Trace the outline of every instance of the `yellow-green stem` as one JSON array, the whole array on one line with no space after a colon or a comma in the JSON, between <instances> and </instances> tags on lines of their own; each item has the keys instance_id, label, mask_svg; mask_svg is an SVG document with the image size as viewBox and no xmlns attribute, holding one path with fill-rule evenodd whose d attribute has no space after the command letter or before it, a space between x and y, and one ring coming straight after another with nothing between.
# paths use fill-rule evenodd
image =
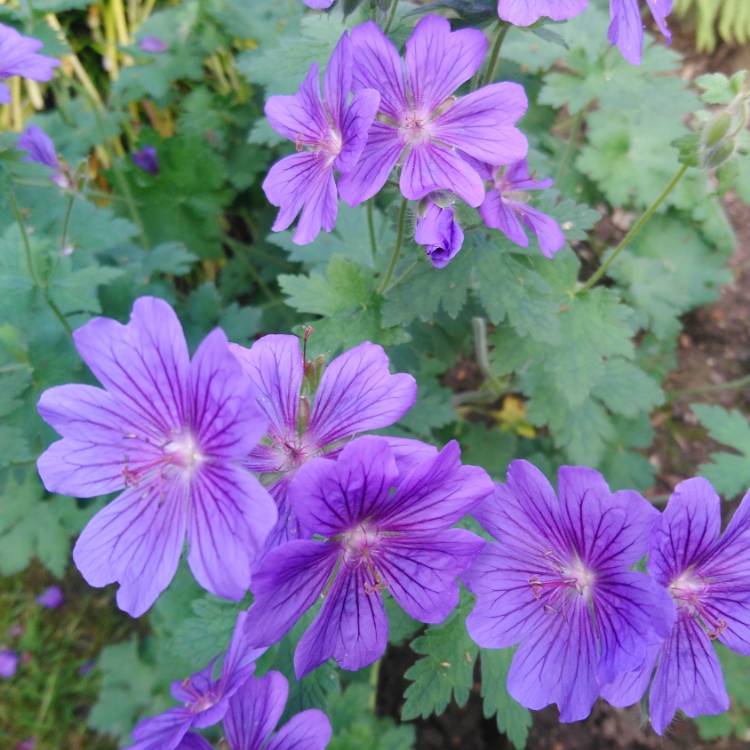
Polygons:
<instances>
[{"instance_id":1,"label":"yellow-green stem","mask_svg":"<svg viewBox=\"0 0 750 750\"><path fill-rule=\"evenodd\" d=\"M373 714L375 714L377 710L377 705L378 689L380 668L382 660L378 658L372 665L370 671L370 686L369 707Z\"/></svg>"},{"instance_id":2,"label":"yellow-green stem","mask_svg":"<svg viewBox=\"0 0 750 750\"><path fill-rule=\"evenodd\" d=\"M396 240L389 264L378 290L380 294L385 293L393 276L394 271L398 261L403 243L406 215L408 203L407 199L403 197L399 214Z\"/></svg>"},{"instance_id":3,"label":"yellow-green stem","mask_svg":"<svg viewBox=\"0 0 750 750\"><path fill-rule=\"evenodd\" d=\"M373 207L373 203L374 199L370 198L367 202L366 212L367 214L367 220L370 243L373 260L377 257L377 243L374 224Z\"/></svg>"},{"instance_id":4,"label":"yellow-green stem","mask_svg":"<svg viewBox=\"0 0 750 750\"><path fill-rule=\"evenodd\" d=\"M481 85L486 85L492 82L494 78L495 72L499 58L500 50L511 25L503 22L498 22L497 30L488 65Z\"/></svg>"}]
</instances>

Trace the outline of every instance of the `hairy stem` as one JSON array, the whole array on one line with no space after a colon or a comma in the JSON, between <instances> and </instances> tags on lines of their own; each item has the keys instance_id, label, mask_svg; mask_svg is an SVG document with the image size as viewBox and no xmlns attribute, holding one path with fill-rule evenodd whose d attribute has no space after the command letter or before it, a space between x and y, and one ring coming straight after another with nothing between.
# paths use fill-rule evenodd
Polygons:
<instances>
[{"instance_id":1,"label":"hairy stem","mask_svg":"<svg viewBox=\"0 0 750 750\"><path fill-rule=\"evenodd\" d=\"M367 203L366 211L367 213L367 220L371 252L374 260L377 256L377 243L374 222L374 211L373 206L374 200L372 197Z\"/></svg>"},{"instance_id":2,"label":"hairy stem","mask_svg":"<svg viewBox=\"0 0 750 750\"><path fill-rule=\"evenodd\" d=\"M501 48L511 25L503 22L498 22L497 30L488 65L483 79L480 85L486 85L492 82L494 78L495 72L499 58Z\"/></svg>"},{"instance_id":3,"label":"hairy stem","mask_svg":"<svg viewBox=\"0 0 750 750\"><path fill-rule=\"evenodd\" d=\"M587 281L577 290L576 294L584 293L591 289L607 272L618 256L637 236L680 181L688 169L688 165L682 165L678 171L659 196L646 210L626 234L607 259Z\"/></svg>"},{"instance_id":4,"label":"hairy stem","mask_svg":"<svg viewBox=\"0 0 750 750\"><path fill-rule=\"evenodd\" d=\"M372 665L370 671L370 686L369 707L373 714L376 714L377 708L377 702L379 678L380 670L382 659L377 659Z\"/></svg>"},{"instance_id":5,"label":"hairy stem","mask_svg":"<svg viewBox=\"0 0 750 750\"><path fill-rule=\"evenodd\" d=\"M403 243L406 215L408 203L407 199L403 197L400 209L396 240L389 264L378 290L379 294L383 294L387 289L393 276L394 271L400 255Z\"/></svg>"}]
</instances>

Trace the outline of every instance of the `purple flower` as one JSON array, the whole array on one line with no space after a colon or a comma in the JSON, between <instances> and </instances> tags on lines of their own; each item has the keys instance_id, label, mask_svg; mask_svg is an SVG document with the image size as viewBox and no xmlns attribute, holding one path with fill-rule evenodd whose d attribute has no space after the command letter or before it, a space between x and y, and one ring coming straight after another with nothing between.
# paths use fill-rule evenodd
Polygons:
<instances>
[{"instance_id":1,"label":"purple flower","mask_svg":"<svg viewBox=\"0 0 750 750\"><path fill-rule=\"evenodd\" d=\"M54 144L48 135L41 128L32 125L28 127L19 138L17 144L18 149L27 152L24 161L42 164L50 168L53 173L50 177L54 183L63 188L69 187L70 183L61 168L56 152Z\"/></svg>"},{"instance_id":2,"label":"purple flower","mask_svg":"<svg viewBox=\"0 0 750 750\"><path fill-rule=\"evenodd\" d=\"M15 676L18 667L19 657L17 653L8 649L0 650L0 679L9 679Z\"/></svg>"},{"instance_id":3,"label":"purple flower","mask_svg":"<svg viewBox=\"0 0 750 750\"><path fill-rule=\"evenodd\" d=\"M56 609L64 604L64 594L59 586L54 585L49 587L38 596L36 598L37 603L41 605L42 607L50 609Z\"/></svg>"},{"instance_id":4,"label":"purple flower","mask_svg":"<svg viewBox=\"0 0 750 750\"><path fill-rule=\"evenodd\" d=\"M15 76L19 76L40 82L45 82L51 79L54 69L59 65L59 61L51 57L35 54L43 47L43 43L36 39L22 35L12 27L0 23L0 79L5 79ZM4 84L0 83L0 103L8 103L11 99L10 89Z\"/></svg>"},{"instance_id":5,"label":"purple flower","mask_svg":"<svg viewBox=\"0 0 750 750\"><path fill-rule=\"evenodd\" d=\"M477 595L477 603L466 624L471 637L483 648L504 648L520 643L508 675L508 690L515 700L528 708L539 709L553 702L560 708L560 721L567 722L586 718L602 687L616 675L641 663L655 631L664 636L669 631L672 608L667 596L647 575L629 569L646 553L648 536L659 514L646 500L632 490L611 493L601 474L583 467L562 467L558 474L558 496L540 471L524 460L510 463L507 484L498 486L494 496L483 504L475 515L498 542L487 546L465 577L466 585Z\"/></svg>"},{"instance_id":6,"label":"purple flower","mask_svg":"<svg viewBox=\"0 0 750 750\"><path fill-rule=\"evenodd\" d=\"M214 725L223 719L229 707L230 700L247 681L253 673L255 666L254 662L263 650L249 648L245 633L246 613L239 613L231 642L225 657L219 679L212 679L216 658L206 667L185 680L172 683L171 694L175 700L181 702L182 706L170 709L160 715L142 720L132 732L135 742L126 750L175 750L191 728L204 728Z\"/></svg>"},{"instance_id":7,"label":"purple flower","mask_svg":"<svg viewBox=\"0 0 750 750\"><path fill-rule=\"evenodd\" d=\"M670 595L676 611L676 620L666 640L653 646L639 669L621 675L603 691L603 696L616 706L625 706L639 701L647 688L655 668L650 694L650 719L655 730L662 735L678 709L691 717L724 712L730 707L720 665L710 641L718 640L730 649L744 655L750 655L750 492L746 496L722 535L720 499L706 479L694 478L678 484L656 527L650 546L648 570L655 580Z\"/></svg>"},{"instance_id":8,"label":"purple flower","mask_svg":"<svg viewBox=\"0 0 750 750\"><path fill-rule=\"evenodd\" d=\"M255 404L253 389L230 350L224 333L217 329L204 339L191 361L179 321L168 303L149 296L136 300L127 326L107 318L95 318L73 333L77 350L105 388L74 384L51 388L43 393L37 407L42 417L63 436L38 459L38 469L48 491L80 497L94 497L126 488L122 494L93 517L80 536L73 551L74 562L90 585L100 587L118 581L117 605L135 617L146 611L173 579L187 535L190 551L187 560L199 584L216 595L241 600L250 584L250 570L277 518L275 503L254 477L239 465L266 431L267 421Z\"/></svg>"},{"instance_id":9,"label":"purple flower","mask_svg":"<svg viewBox=\"0 0 750 750\"><path fill-rule=\"evenodd\" d=\"M15 750L35 750L37 743L35 737L31 737L20 742L15 746Z\"/></svg>"},{"instance_id":10,"label":"purple flower","mask_svg":"<svg viewBox=\"0 0 750 750\"><path fill-rule=\"evenodd\" d=\"M277 232L286 229L300 216L293 240L298 244L311 243L322 229L330 232L335 226L337 214L337 189L333 170L346 174L356 165L367 140L367 134L377 112L379 96L376 90L363 88L349 101L352 84L352 41L346 32L341 38L330 58L324 77L323 99L320 95L318 66L314 63L298 93L293 96L273 96L267 102L264 113L275 130L295 143L298 153L284 158L272 167L262 185L269 202L281 208L272 229Z\"/></svg>"},{"instance_id":11,"label":"purple flower","mask_svg":"<svg viewBox=\"0 0 750 750\"><path fill-rule=\"evenodd\" d=\"M138 43L139 48L143 51L156 54L163 53L168 49L168 45L161 39L153 35L147 35L140 39Z\"/></svg>"},{"instance_id":12,"label":"purple flower","mask_svg":"<svg viewBox=\"0 0 750 750\"><path fill-rule=\"evenodd\" d=\"M358 433L389 426L400 419L416 401L416 381L408 374L390 374L388 357L380 346L365 342L336 357L324 370L311 407L305 384L306 368L298 337L288 335L268 335L255 342L250 350L232 343L230 347L253 384L261 408L271 423L266 439L249 454L248 468L273 480L270 490L279 507L279 523L269 541L272 545L300 535L298 524L287 498L289 481L297 470L310 459L334 451ZM393 446L401 455L424 447L420 442L408 440L392 440Z\"/></svg>"},{"instance_id":13,"label":"purple flower","mask_svg":"<svg viewBox=\"0 0 750 750\"><path fill-rule=\"evenodd\" d=\"M296 675L300 678L333 656L342 668L355 671L378 659L386 648L388 624L381 591L386 590L412 618L429 623L441 622L457 605L459 594L456 577L469 566L485 542L468 530L449 528L492 492L492 483L481 468L461 465L458 444L452 441L440 454L415 463L410 469L401 471L386 438L367 436L347 444L336 461L320 457L302 467L291 482L289 498L301 525L318 539L290 541L270 551L258 567L253 582L254 603L248 614L247 630L255 645L275 644L321 596L325 597L320 611L297 645L294 659Z\"/></svg>"},{"instance_id":14,"label":"purple flower","mask_svg":"<svg viewBox=\"0 0 750 750\"><path fill-rule=\"evenodd\" d=\"M589 0L498 0L498 14L500 19L517 26L530 26L544 16L555 21L562 21L567 20L581 13L587 6Z\"/></svg>"},{"instance_id":15,"label":"purple flower","mask_svg":"<svg viewBox=\"0 0 750 750\"><path fill-rule=\"evenodd\" d=\"M464 241L464 232L455 218L452 206L441 207L429 199L423 215L417 221L415 235L415 243L425 246L425 251L433 266L437 268L445 268L461 249Z\"/></svg>"},{"instance_id":16,"label":"purple flower","mask_svg":"<svg viewBox=\"0 0 750 750\"><path fill-rule=\"evenodd\" d=\"M146 172L154 175L159 173L159 163L157 149L153 146L146 146L132 153L131 157L134 163L141 169Z\"/></svg>"},{"instance_id":17,"label":"purple flower","mask_svg":"<svg viewBox=\"0 0 750 750\"><path fill-rule=\"evenodd\" d=\"M642 59L644 33L639 0L610 0L610 8L611 22L608 33L610 43L617 46L626 60L632 64L640 64ZM665 21L673 8L673 0L646 0L648 5L661 33L671 42L671 35Z\"/></svg>"},{"instance_id":18,"label":"purple flower","mask_svg":"<svg viewBox=\"0 0 750 750\"><path fill-rule=\"evenodd\" d=\"M513 125L526 111L527 99L522 86L514 83L495 83L460 98L453 97L454 92L478 71L487 52L487 39L480 30L468 29L451 32L449 21L436 15L427 15L418 22L406 44L405 68L396 49L375 23L370 21L353 29L354 61L354 89L377 88L381 94L379 118L371 127L367 144L358 165L340 181L341 196L353 206L373 196L382 188L399 159L404 158L400 179L400 190L406 198L418 200L435 191L450 190L476 208L485 196L481 177L459 152L495 165L508 164L526 156L527 138Z\"/></svg>"},{"instance_id":19,"label":"purple flower","mask_svg":"<svg viewBox=\"0 0 750 750\"><path fill-rule=\"evenodd\" d=\"M549 259L565 246L565 237L558 223L551 217L528 204L528 191L547 189L553 185L553 180L549 179L537 181L531 178L526 159L523 159L506 168L493 169L490 165L483 165L477 169L492 185L479 209L480 216L488 227L500 230L514 243L522 247L528 247L528 239L525 227L531 230L536 236L542 253Z\"/></svg>"},{"instance_id":20,"label":"purple flower","mask_svg":"<svg viewBox=\"0 0 750 750\"><path fill-rule=\"evenodd\" d=\"M328 9L334 4L335 0L303 0L305 4L309 7L313 9L320 10Z\"/></svg>"}]
</instances>

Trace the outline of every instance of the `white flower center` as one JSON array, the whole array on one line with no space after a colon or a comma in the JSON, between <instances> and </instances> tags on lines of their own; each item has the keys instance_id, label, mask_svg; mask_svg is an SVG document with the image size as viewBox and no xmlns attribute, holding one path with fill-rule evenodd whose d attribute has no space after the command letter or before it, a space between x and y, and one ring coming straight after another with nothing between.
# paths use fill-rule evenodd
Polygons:
<instances>
[{"instance_id":1,"label":"white flower center","mask_svg":"<svg viewBox=\"0 0 750 750\"><path fill-rule=\"evenodd\" d=\"M419 111L413 110L404 115L399 125L399 132L404 143L411 145L416 145L424 143L432 139L432 121L429 113L425 111Z\"/></svg>"},{"instance_id":2,"label":"white flower center","mask_svg":"<svg viewBox=\"0 0 750 750\"><path fill-rule=\"evenodd\" d=\"M184 474L189 475L207 459L201 452L198 444L194 436L189 432L185 432L168 443L164 449L170 463L181 468Z\"/></svg>"}]
</instances>

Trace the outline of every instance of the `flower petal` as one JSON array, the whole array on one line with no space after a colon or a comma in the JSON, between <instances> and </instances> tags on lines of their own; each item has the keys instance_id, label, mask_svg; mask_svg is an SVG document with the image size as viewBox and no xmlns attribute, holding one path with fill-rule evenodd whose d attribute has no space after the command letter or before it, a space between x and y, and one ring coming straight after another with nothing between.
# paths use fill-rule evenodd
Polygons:
<instances>
[{"instance_id":1,"label":"flower petal","mask_svg":"<svg viewBox=\"0 0 750 750\"><path fill-rule=\"evenodd\" d=\"M229 709L224 720L224 729L227 740L232 750L259 750L276 726L284 711L288 694L288 682L280 672L272 671L260 678L250 678L240 690L234 694L229 703Z\"/></svg>"},{"instance_id":2,"label":"flower petal","mask_svg":"<svg viewBox=\"0 0 750 750\"><path fill-rule=\"evenodd\" d=\"M162 591L169 585L177 569L184 542L186 522L186 506L189 501L188 486L180 480L153 483L128 489L93 517L80 535L73 550L73 558L76 566L91 586L100 587L117 581L120 585L117 595L118 606L135 618L149 609Z\"/></svg>"},{"instance_id":3,"label":"flower petal","mask_svg":"<svg viewBox=\"0 0 750 750\"><path fill-rule=\"evenodd\" d=\"M325 369L315 396L308 432L320 447L357 433L389 426L400 419L413 405L416 399L416 382L411 375L402 373L394 374L389 373L389 360L382 347L368 342L364 342L335 358Z\"/></svg>"},{"instance_id":4,"label":"flower petal","mask_svg":"<svg viewBox=\"0 0 750 750\"><path fill-rule=\"evenodd\" d=\"M342 669L356 671L374 662L384 653L387 643L388 622L382 598L378 590L378 583L366 566L356 564L352 566L342 565L317 617L301 638L295 652L294 662L296 677L300 679L330 658L334 658Z\"/></svg>"},{"instance_id":5,"label":"flower petal","mask_svg":"<svg viewBox=\"0 0 750 750\"><path fill-rule=\"evenodd\" d=\"M317 63L313 63L298 92L290 96L271 96L265 104L265 114L271 125L279 134L298 144L317 144L328 128L325 114L320 100L319 81L319 68Z\"/></svg>"},{"instance_id":6,"label":"flower petal","mask_svg":"<svg viewBox=\"0 0 750 750\"><path fill-rule=\"evenodd\" d=\"M272 550L267 554L254 574L252 588L255 600L247 615L246 630L254 645L265 646L275 644L316 601L323 590L335 566L338 554L338 545L305 540L294 540Z\"/></svg>"},{"instance_id":7,"label":"flower petal","mask_svg":"<svg viewBox=\"0 0 750 750\"><path fill-rule=\"evenodd\" d=\"M388 538L377 552L377 568L393 597L407 614L421 622L432 623L441 623L459 602L459 591L457 578L471 563L484 546L484 540L472 533L462 529L451 529L427 536L412 535L407 538L400 537Z\"/></svg>"},{"instance_id":8,"label":"flower petal","mask_svg":"<svg viewBox=\"0 0 750 750\"><path fill-rule=\"evenodd\" d=\"M565 236L558 222L547 214L527 204L517 204L515 208L522 218L524 222L533 232L537 238L540 249L545 257L551 258L565 246Z\"/></svg>"},{"instance_id":9,"label":"flower petal","mask_svg":"<svg viewBox=\"0 0 750 750\"><path fill-rule=\"evenodd\" d=\"M525 157L528 151L528 140L514 124L526 113L528 102L523 86L515 83L504 82L486 86L459 99L436 119L433 131L434 137L481 161L494 165L510 164Z\"/></svg>"},{"instance_id":10,"label":"flower petal","mask_svg":"<svg viewBox=\"0 0 750 750\"><path fill-rule=\"evenodd\" d=\"M517 26L530 26L544 16L556 21L561 21L569 19L579 14L586 8L588 0L498 0L498 14L501 19Z\"/></svg>"},{"instance_id":11,"label":"flower petal","mask_svg":"<svg viewBox=\"0 0 750 750\"><path fill-rule=\"evenodd\" d=\"M213 750L212 745L200 735L193 733L187 733L175 750Z\"/></svg>"},{"instance_id":12,"label":"flower petal","mask_svg":"<svg viewBox=\"0 0 750 750\"><path fill-rule=\"evenodd\" d=\"M266 539L278 520L276 506L271 496L250 473L236 466L216 463L202 467L193 474L188 533L189 548L188 562L197 582L213 594L237 601L241 600L249 588L252 569L264 550Z\"/></svg>"},{"instance_id":13,"label":"flower petal","mask_svg":"<svg viewBox=\"0 0 750 750\"><path fill-rule=\"evenodd\" d=\"M369 138L371 129L379 106L380 96L378 92L372 89L363 89L355 95L350 105L345 109L341 125L342 149L334 164L341 174L345 174L352 171L358 163Z\"/></svg>"},{"instance_id":14,"label":"flower petal","mask_svg":"<svg viewBox=\"0 0 750 750\"><path fill-rule=\"evenodd\" d=\"M124 750L174 750L180 746L185 735L192 725L192 714L187 708L174 708L156 716L147 718L139 722L132 733L135 742Z\"/></svg>"},{"instance_id":15,"label":"flower petal","mask_svg":"<svg viewBox=\"0 0 750 750\"><path fill-rule=\"evenodd\" d=\"M315 709L309 709L292 717L267 744L263 750L325 750L332 736L332 727L329 719L322 711Z\"/></svg>"},{"instance_id":16,"label":"flower petal","mask_svg":"<svg viewBox=\"0 0 750 750\"><path fill-rule=\"evenodd\" d=\"M661 650L661 643L656 643L648 646L645 658L642 663L637 669L619 674L613 681L603 687L601 693L602 697L613 706L623 708L633 705L639 702L647 690L653 674L657 659Z\"/></svg>"},{"instance_id":17,"label":"flower petal","mask_svg":"<svg viewBox=\"0 0 750 750\"><path fill-rule=\"evenodd\" d=\"M335 124L341 124L346 104L352 85L352 44L349 34L345 32L341 36L331 55L324 74L323 96L328 110Z\"/></svg>"},{"instance_id":18,"label":"flower petal","mask_svg":"<svg viewBox=\"0 0 750 750\"><path fill-rule=\"evenodd\" d=\"M521 247L527 247L529 243L527 235L516 211L515 206L504 201L498 190L489 190L478 210L483 221L487 227L499 230L512 242Z\"/></svg>"},{"instance_id":19,"label":"flower petal","mask_svg":"<svg viewBox=\"0 0 750 750\"><path fill-rule=\"evenodd\" d=\"M608 32L609 42L619 48L623 56L629 63L636 65L641 64L644 33L642 20L638 0L610 0L610 7L611 21Z\"/></svg>"},{"instance_id":20,"label":"flower petal","mask_svg":"<svg viewBox=\"0 0 750 750\"><path fill-rule=\"evenodd\" d=\"M476 29L464 29L452 32L448 20L433 13L423 17L416 25L406 44L405 59L410 90L415 107L432 112L478 71L487 52L488 43L484 34Z\"/></svg>"}]
</instances>

